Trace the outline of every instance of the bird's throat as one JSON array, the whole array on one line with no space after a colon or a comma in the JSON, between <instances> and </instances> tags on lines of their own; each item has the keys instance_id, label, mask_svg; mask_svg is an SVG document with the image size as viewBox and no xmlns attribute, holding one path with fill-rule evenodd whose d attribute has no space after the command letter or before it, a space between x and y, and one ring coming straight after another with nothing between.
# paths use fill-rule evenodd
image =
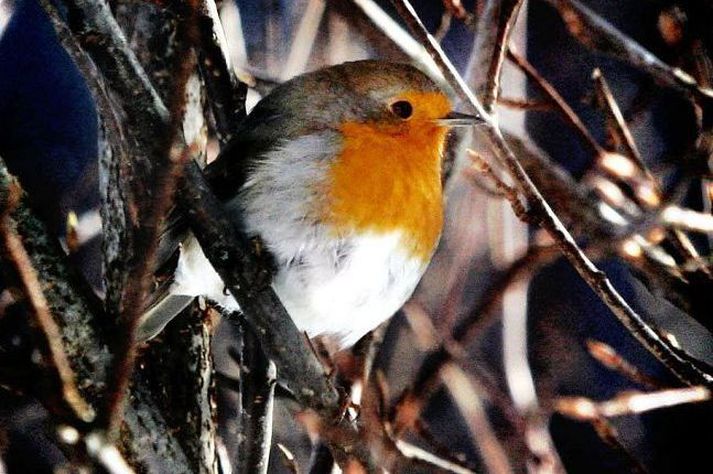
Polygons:
<instances>
[{"instance_id":1,"label":"bird's throat","mask_svg":"<svg viewBox=\"0 0 713 474\"><path fill-rule=\"evenodd\" d=\"M405 237L406 252L425 261L429 259L440 235L443 219L441 175L441 161L447 130L428 121L394 125L382 125L365 123L347 123L342 127L343 147L331 166L325 196L325 219L338 233L357 232L386 233L400 230Z\"/></svg>"}]
</instances>

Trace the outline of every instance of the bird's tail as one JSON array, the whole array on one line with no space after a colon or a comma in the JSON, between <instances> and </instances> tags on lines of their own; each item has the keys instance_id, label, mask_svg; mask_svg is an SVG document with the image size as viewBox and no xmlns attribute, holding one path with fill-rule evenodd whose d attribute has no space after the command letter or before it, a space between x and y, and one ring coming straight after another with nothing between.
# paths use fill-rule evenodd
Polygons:
<instances>
[{"instance_id":1,"label":"bird's tail","mask_svg":"<svg viewBox=\"0 0 713 474\"><path fill-rule=\"evenodd\" d=\"M186 308L193 300L196 296L176 294L167 294L160 299L143 314L139 322L135 339L139 342L144 342L158 335L170 321Z\"/></svg>"}]
</instances>

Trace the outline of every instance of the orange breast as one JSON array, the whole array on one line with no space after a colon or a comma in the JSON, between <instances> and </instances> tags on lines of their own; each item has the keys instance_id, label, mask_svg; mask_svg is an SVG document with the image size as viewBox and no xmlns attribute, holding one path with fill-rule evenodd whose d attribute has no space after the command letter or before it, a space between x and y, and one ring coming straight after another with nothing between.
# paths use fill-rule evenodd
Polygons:
<instances>
[{"instance_id":1,"label":"orange breast","mask_svg":"<svg viewBox=\"0 0 713 474\"><path fill-rule=\"evenodd\" d=\"M382 125L371 123L346 123L341 129L344 139L342 151L330 169L323 217L339 234L352 231L383 233L394 231L403 231L406 250L413 256L425 261L429 258L440 234L443 218L441 176L441 158L447 131L431 121L416 120L395 125Z\"/></svg>"}]
</instances>

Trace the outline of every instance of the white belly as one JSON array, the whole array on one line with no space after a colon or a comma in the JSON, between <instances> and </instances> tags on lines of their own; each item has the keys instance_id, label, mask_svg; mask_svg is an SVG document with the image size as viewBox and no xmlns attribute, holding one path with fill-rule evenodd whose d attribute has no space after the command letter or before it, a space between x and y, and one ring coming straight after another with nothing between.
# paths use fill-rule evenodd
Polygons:
<instances>
[{"instance_id":1,"label":"white belly","mask_svg":"<svg viewBox=\"0 0 713 474\"><path fill-rule=\"evenodd\" d=\"M298 328L312 337L323 335L332 336L341 347L348 347L395 313L411 295L425 270L426 263L403 252L400 245L401 233L373 234L350 238L346 246L341 246L344 255L338 255L335 248L318 246L302 256L299 261L279 268L273 282L274 289ZM233 298L224 294L224 285L207 260L195 239L190 239L183 248L176 273L176 282L171 293L198 295L204 295L230 310L238 310L237 305Z\"/></svg>"}]
</instances>

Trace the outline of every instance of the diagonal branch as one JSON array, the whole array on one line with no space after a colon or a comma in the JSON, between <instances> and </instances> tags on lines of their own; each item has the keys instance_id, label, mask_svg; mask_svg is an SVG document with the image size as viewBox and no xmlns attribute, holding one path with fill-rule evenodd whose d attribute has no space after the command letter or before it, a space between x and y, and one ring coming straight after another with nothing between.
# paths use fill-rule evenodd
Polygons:
<instances>
[{"instance_id":1,"label":"diagonal branch","mask_svg":"<svg viewBox=\"0 0 713 474\"><path fill-rule=\"evenodd\" d=\"M571 35L586 46L597 51L613 56L628 63L633 66L646 72L661 83L690 95L699 102L710 104L713 99L713 90L699 85L694 78L680 69L669 66L631 38L627 36L583 4L576 0L544 0L557 9Z\"/></svg>"},{"instance_id":2,"label":"diagonal branch","mask_svg":"<svg viewBox=\"0 0 713 474\"><path fill-rule=\"evenodd\" d=\"M510 47L507 52L507 57L524 72L527 77L532 80L535 84L555 105L567 124L573 126L582 139L589 147L595 156L600 156L606 152L593 137L579 117L564 99L550 83L536 70L532 64Z\"/></svg>"}]
</instances>

